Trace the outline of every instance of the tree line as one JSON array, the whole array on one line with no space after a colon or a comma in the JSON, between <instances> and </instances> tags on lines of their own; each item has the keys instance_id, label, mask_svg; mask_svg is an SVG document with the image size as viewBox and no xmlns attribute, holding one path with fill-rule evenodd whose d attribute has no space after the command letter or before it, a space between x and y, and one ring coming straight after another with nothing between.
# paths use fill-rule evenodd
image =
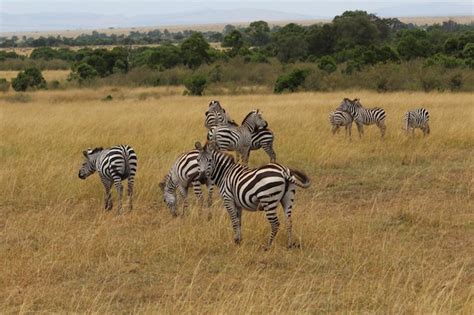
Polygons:
<instances>
[{"instance_id":1,"label":"tree line","mask_svg":"<svg viewBox=\"0 0 474 315\"><path fill-rule=\"evenodd\" d=\"M54 41L44 41L40 47L34 49L28 58L12 52L0 51L0 68L5 69L14 65L22 67L25 62L43 62L43 69L57 61L63 62L72 70L70 79L82 82L98 77L105 77L115 74L126 73L135 68L146 68L163 71L177 67L185 67L194 72L203 65L219 64L225 66L230 60L237 59L249 64L259 64L278 63L282 64L311 63L324 73L330 74L338 70L348 76L378 64L399 64L421 59L425 67L439 66L448 69L474 69L474 26L458 24L452 21L426 27L417 27L411 24L405 24L395 18L384 19L363 11L347 11L334 18L330 23L305 26L291 23L281 27L275 26L271 28L266 21L255 21L247 27L239 28L227 25L222 32L210 32L204 33L188 31L175 33L152 31L146 33L132 32L127 36L108 35L95 32L91 35L82 35L72 40L59 37ZM75 51L66 47L52 48L73 43L89 43L98 44L98 38L103 45L123 45L110 49L102 48L94 49L85 47ZM21 45L26 41L13 38L0 40L1 45ZM160 46L151 46L133 47L134 44L150 44L159 42ZM220 42L223 49L212 48L210 42ZM301 76L310 72L304 71L298 74L298 81L302 81Z\"/></svg>"}]
</instances>

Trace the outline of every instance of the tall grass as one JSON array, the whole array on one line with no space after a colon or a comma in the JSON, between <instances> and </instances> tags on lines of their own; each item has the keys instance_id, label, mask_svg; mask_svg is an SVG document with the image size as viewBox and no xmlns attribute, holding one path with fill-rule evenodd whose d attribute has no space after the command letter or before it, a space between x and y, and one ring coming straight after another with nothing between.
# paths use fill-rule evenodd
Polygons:
<instances>
[{"instance_id":1,"label":"tall grass","mask_svg":"<svg viewBox=\"0 0 474 315\"><path fill-rule=\"evenodd\" d=\"M193 313L309 313L332 312L425 313L473 313L472 281L474 274L472 253L474 222L472 186L473 164L472 146L474 142L472 93L375 93L355 90L335 93L303 93L287 95L214 95L202 98L176 95L176 90L163 88L143 89L48 90L29 93L31 101L23 104L11 103L0 97L0 235L0 308L2 312ZM271 229L263 214L244 212L243 217L243 245L233 245L230 222L220 199L211 207L212 219L208 221L194 202L183 218L173 219L163 204L158 184L179 153L191 149L195 141L206 139L202 120L210 98L219 99L234 119L239 120L251 109L260 108L276 136L275 148L279 162L305 171L312 179L312 188L297 191L294 212L294 232L302 248L287 251L284 224L271 251L261 251ZM102 187L96 175L83 182L77 176L82 150L88 147L113 145L126 142L134 147L139 158L134 212L120 216L102 209ZM327 115L345 96L359 97L366 106L383 106L387 113L387 137L383 142L376 127L366 128L365 138L349 142L343 135L331 136ZM431 135L425 140L419 132L413 140L401 131L403 112L420 106L426 107L431 113ZM252 152L249 165L256 166L269 161L264 152ZM108 93L114 97L109 103L100 101Z\"/></svg>"}]
</instances>

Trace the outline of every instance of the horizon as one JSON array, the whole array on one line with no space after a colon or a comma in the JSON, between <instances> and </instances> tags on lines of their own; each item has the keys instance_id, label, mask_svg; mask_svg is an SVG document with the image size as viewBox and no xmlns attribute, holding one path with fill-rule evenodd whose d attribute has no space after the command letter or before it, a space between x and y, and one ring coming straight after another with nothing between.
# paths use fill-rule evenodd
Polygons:
<instances>
[{"instance_id":1,"label":"horizon","mask_svg":"<svg viewBox=\"0 0 474 315\"><path fill-rule=\"evenodd\" d=\"M115 28L179 26L233 23L246 23L258 20L264 20L268 22L320 20L331 19L347 10L363 10L381 17L428 17L473 16L472 11L473 7L470 1L459 1L451 2L443 1L409 0L391 1L370 1L338 0L318 2L300 1L289 3L282 1L273 2L266 0L261 0L254 2L246 0L237 3L223 3L216 1L202 1L186 0L168 1L157 3L144 0L140 0L129 6L129 1L122 0L116 1L104 0L98 1L52 0L37 2L30 0L3 0L0 9L1 20L0 27L0 33L57 31L64 30L81 30Z\"/></svg>"}]
</instances>

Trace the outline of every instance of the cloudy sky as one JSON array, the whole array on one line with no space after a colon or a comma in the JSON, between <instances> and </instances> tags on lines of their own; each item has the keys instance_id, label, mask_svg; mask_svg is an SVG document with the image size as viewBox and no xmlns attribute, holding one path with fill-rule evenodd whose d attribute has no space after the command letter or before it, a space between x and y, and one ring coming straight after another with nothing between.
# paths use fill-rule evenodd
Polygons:
<instances>
[{"instance_id":1,"label":"cloudy sky","mask_svg":"<svg viewBox=\"0 0 474 315\"><path fill-rule=\"evenodd\" d=\"M209 24L251 21L258 19L263 19L268 21L331 18L347 10L361 9L385 17L420 16L444 16L473 15L473 9L472 0L384 0L380 1L370 0L325 0L321 1L309 0L295 0L291 1L271 0L241 0L237 1L195 0L78 0L0 0L0 31L46 29L68 29L94 27L147 26L151 24L156 25Z\"/></svg>"}]
</instances>

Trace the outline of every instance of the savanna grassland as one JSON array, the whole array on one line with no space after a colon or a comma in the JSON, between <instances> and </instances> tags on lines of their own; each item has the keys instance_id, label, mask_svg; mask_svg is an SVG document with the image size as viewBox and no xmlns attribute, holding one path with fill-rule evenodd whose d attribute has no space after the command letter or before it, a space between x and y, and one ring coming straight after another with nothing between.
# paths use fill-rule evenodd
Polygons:
<instances>
[{"instance_id":1,"label":"savanna grassland","mask_svg":"<svg viewBox=\"0 0 474 315\"><path fill-rule=\"evenodd\" d=\"M20 99L11 92L0 96L0 268L0 310L4 313L54 312L141 313L319 313L325 312L430 313L473 313L474 243L473 173L474 169L474 106L471 93L379 93L359 91L320 93L229 95L194 97L181 96L178 88L120 89L103 88L30 92ZM261 249L271 231L263 213L243 213L243 244L233 245L230 221L217 194L213 207L200 210L193 195L188 213L175 220L164 206L158 184L179 154L192 148L196 140L205 140L204 115L209 99L219 99L233 118L239 122L250 109L260 108L276 136L275 148L278 162L305 171L313 179L310 189L297 191L293 219L294 233L302 248L287 250L284 220L273 248L266 253ZM96 174L82 182L77 176L84 148L113 145L119 143L131 144L139 158L134 211L120 216L103 210L103 189ZM387 137L383 142L375 126L366 128L365 138L359 140L354 126L352 142L345 139L343 133L331 136L327 113L345 97L359 97L365 106L383 106L387 113ZM402 126L403 112L420 106L426 107L431 113L431 135L424 140L419 130L414 139L405 136ZM251 153L250 166L257 166L269 160L261 151ZM101 100L109 93L114 97L112 101ZM206 211L213 213L207 221Z\"/></svg>"}]
</instances>

